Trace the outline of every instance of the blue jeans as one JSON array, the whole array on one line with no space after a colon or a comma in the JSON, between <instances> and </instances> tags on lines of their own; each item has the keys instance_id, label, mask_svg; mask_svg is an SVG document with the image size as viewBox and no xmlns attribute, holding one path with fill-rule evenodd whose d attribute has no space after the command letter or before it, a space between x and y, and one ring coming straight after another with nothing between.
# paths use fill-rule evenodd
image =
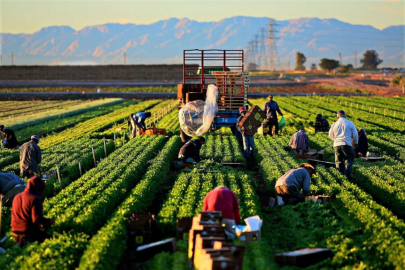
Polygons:
<instances>
[{"instance_id":1,"label":"blue jeans","mask_svg":"<svg viewBox=\"0 0 405 270\"><path fill-rule=\"evenodd\" d=\"M252 153L254 152L255 146L254 140L254 136L243 134L242 133L243 144L244 154L246 158L249 158Z\"/></svg>"},{"instance_id":2,"label":"blue jeans","mask_svg":"<svg viewBox=\"0 0 405 270\"><path fill-rule=\"evenodd\" d=\"M355 155L354 151L352 147L348 145L341 145L343 146L338 146L334 147L335 153L335 158L336 168L343 174L349 177L352 171L353 162L354 162Z\"/></svg>"}]
</instances>

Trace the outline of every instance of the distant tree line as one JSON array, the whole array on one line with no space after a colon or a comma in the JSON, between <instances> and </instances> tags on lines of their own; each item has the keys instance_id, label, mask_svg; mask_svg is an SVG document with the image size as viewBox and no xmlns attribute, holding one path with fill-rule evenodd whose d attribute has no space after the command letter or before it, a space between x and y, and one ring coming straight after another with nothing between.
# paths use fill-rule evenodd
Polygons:
<instances>
[{"instance_id":1,"label":"distant tree line","mask_svg":"<svg viewBox=\"0 0 405 270\"><path fill-rule=\"evenodd\" d=\"M363 55L363 59L360 59L360 63L362 63L362 69L376 69L378 65L384 61L380 59L378 53L374 50L367 50ZM337 60L325 58L320 59L319 67L323 70L327 70L329 72L339 67L340 72L347 72L353 68L352 64L345 65L341 65L341 63ZM305 70L304 62L306 62L306 58L304 54L300 52L296 52L296 63L295 70ZM311 64L311 70L316 70L316 64Z\"/></svg>"}]
</instances>

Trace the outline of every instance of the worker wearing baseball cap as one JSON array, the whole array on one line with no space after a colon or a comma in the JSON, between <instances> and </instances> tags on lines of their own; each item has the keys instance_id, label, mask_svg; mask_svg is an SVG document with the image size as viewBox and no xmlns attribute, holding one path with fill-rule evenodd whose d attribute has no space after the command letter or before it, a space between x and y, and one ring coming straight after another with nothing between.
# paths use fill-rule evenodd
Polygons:
<instances>
[{"instance_id":1,"label":"worker wearing baseball cap","mask_svg":"<svg viewBox=\"0 0 405 270\"><path fill-rule=\"evenodd\" d=\"M272 133L273 125L275 128L275 135L278 135L279 125L278 127L277 111L282 117L283 115L277 103L273 99L273 95L270 95L268 98L269 101L264 104L264 106L263 110L266 113L267 127L268 132L267 135L273 135Z\"/></svg>"},{"instance_id":2,"label":"worker wearing baseball cap","mask_svg":"<svg viewBox=\"0 0 405 270\"><path fill-rule=\"evenodd\" d=\"M38 145L40 141L40 138L36 135L32 135L30 141L22 145L20 151L20 168L21 176L24 177L31 177L38 173L39 171L38 165L40 164L42 159L40 147Z\"/></svg>"},{"instance_id":3,"label":"worker wearing baseball cap","mask_svg":"<svg viewBox=\"0 0 405 270\"><path fill-rule=\"evenodd\" d=\"M246 115L247 111L245 107L240 107L239 110L240 117L237 119L236 126L237 129L240 133L242 137L244 154L246 159L251 160L254 152L255 146L254 140L254 136L247 131L246 131L244 127L240 125L240 122L243 118Z\"/></svg>"},{"instance_id":4,"label":"worker wearing baseball cap","mask_svg":"<svg viewBox=\"0 0 405 270\"><path fill-rule=\"evenodd\" d=\"M275 186L276 191L278 195L278 199L277 201L278 205L289 204L296 204L304 201L304 196L308 195L311 182L310 181L311 176L316 174L315 167L308 163L301 163L298 169L292 169L278 179ZM304 192L301 195L301 189Z\"/></svg>"}]
</instances>

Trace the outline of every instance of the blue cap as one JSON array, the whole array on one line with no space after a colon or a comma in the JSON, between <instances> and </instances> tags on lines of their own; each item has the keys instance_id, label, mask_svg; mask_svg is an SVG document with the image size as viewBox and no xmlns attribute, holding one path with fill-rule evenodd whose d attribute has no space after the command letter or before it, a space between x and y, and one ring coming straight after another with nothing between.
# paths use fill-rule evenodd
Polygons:
<instances>
[{"instance_id":1,"label":"blue cap","mask_svg":"<svg viewBox=\"0 0 405 270\"><path fill-rule=\"evenodd\" d=\"M32 135L31 138L31 140L36 140L39 144L40 140L39 136L35 135Z\"/></svg>"}]
</instances>

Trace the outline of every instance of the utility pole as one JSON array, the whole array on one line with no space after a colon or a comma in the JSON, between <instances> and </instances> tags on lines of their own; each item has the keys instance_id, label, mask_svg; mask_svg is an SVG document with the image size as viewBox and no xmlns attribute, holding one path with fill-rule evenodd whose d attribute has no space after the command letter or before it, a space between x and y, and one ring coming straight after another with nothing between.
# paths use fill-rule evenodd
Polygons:
<instances>
[{"instance_id":1,"label":"utility pole","mask_svg":"<svg viewBox=\"0 0 405 270\"><path fill-rule=\"evenodd\" d=\"M355 49L355 64L354 68L357 69L357 52Z\"/></svg>"},{"instance_id":2,"label":"utility pole","mask_svg":"<svg viewBox=\"0 0 405 270\"><path fill-rule=\"evenodd\" d=\"M342 66L343 66L341 54L339 51L340 64Z\"/></svg>"},{"instance_id":3,"label":"utility pole","mask_svg":"<svg viewBox=\"0 0 405 270\"><path fill-rule=\"evenodd\" d=\"M14 55L12 51L11 53L11 64L13 67L14 63Z\"/></svg>"},{"instance_id":4,"label":"utility pole","mask_svg":"<svg viewBox=\"0 0 405 270\"><path fill-rule=\"evenodd\" d=\"M124 65L126 65L126 51L124 51Z\"/></svg>"},{"instance_id":5,"label":"utility pole","mask_svg":"<svg viewBox=\"0 0 405 270\"><path fill-rule=\"evenodd\" d=\"M288 71L290 71L290 61L288 61Z\"/></svg>"}]
</instances>

